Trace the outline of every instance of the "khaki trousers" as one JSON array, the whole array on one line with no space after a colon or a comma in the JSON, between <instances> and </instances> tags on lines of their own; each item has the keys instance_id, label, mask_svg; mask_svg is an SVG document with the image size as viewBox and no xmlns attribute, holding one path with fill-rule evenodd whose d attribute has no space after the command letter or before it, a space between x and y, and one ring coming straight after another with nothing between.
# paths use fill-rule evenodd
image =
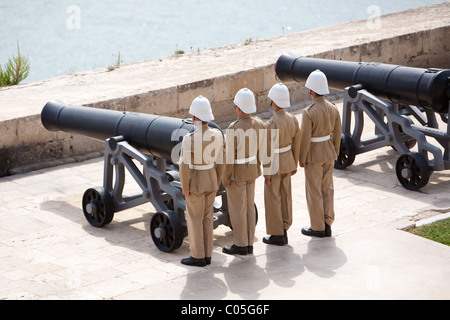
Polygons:
<instances>
[{"instance_id":1,"label":"khaki trousers","mask_svg":"<svg viewBox=\"0 0 450 320\"><path fill-rule=\"evenodd\" d=\"M270 176L271 182L270 187L265 184L264 189L265 215L266 219L266 230L268 235L284 235L284 230L288 230L292 224L292 201L291 178L291 173L286 174Z\"/></svg>"},{"instance_id":2,"label":"khaki trousers","mask_svg":"<svg viewBox=\"0 0 450 320\"><path fill-rule=\"evenodd\" d=\"M334 162L328 162L326 163L308 163L305 169L305 184L307 205L310 217L311 225L311 229L315 231L321 231L325 230L325 223L331 226L334 221L335 216L334 209L334 197L333 172Z\"/></svg>"},{"instance_id":3,"label":"khaki trousers","mask_svg":"<svg viewBox=\"0 0 450 320\"><path fill-rule=\"evenodd\" d=\"M254 205L255 189L255 181L245 182L237 182L233 181L227 189L227 200L231 223L232 224L233 232L234 244L240 247L253 246L255 233L256 219L256 214Z\"/></svg>"},{"instance_id":4,"label":"khaki trousers","mask_svg":"<svg viewBox=\"0 0 450 320\"><path fill-rule=\"evenodd\" d=\"M213 221L214 211L213 206L216 195L216 191L208 193L191 193L186 199L186 216L190 249L190 253L193 258L200 259L207 257L211 257L213 249Z\"/></svg>"}]
</instances>

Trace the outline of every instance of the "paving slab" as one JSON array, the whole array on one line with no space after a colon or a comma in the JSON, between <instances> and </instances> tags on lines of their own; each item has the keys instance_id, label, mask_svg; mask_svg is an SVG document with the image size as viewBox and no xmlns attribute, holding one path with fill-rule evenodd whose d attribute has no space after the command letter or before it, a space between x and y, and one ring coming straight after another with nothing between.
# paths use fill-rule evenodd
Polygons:
<instances>
[{"instance_id":1,"label":"paving slab","mask_svg":"<svg viewBox=\"0 0 450 320\"><path fill-rule=\"evenodd\" d=\"M450 247L408 233L401 228L417 221L450 211L450 172L434 172L427 186L419 192L406 191L397 180L394 168L398 155L392 148L383 148L357 156L354 164L345 170L335 170L335 198L336 220L333 226L333 237L324 239L309 238L301 234L301 228L309 225L304 186L304 173L301 169L292 179L293 195L294 221L289 233L289 244L283 247L269 246L262 242L265 230L263 179L257 179L255 203L260 211L253 256L235 257L221 253L222 247L232 243L232 232L228 227L220 226L214 231L214 249L211 265L204 268L183 266L179 261L189 255L187 238L179 249L172 253L161 253L152 242L149 231L149 222L155 210L150 203L116 214L112 223L101 229L92 227L85 219L81 207L81 199L85 189L101 185L103 174L103 159L99 158L2 178L0 184L0 299L46 300L51 299L119 299L172 300L195 299L215 300L224 299L250 300L345 299L450 299ZM135 187L131 180L126 186L129 190Z\"/></svg>"}]
</instances>

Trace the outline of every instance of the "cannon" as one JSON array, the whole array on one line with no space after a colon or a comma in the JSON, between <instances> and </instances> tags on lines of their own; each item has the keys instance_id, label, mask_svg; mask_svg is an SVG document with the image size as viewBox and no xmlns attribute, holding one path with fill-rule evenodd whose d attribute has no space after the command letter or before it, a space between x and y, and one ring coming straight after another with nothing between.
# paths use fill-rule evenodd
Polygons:
<instances>
[{"instance_id":1,"label":"cannon","mask_svg":"<svg viewBox=\"0 0 450 320\"><path fill-rule=\"evenodd\" d=\"M370 63L341 61L304 57L300 57L291 53L280 55L274 70L281 81L305 81L310 73L318 69L326 74L330 88L344 91L342 121L343 129L339 156L335 163L335 168L344 169L352 165L357 155L383 147L390 146L400 154L395 166L396 175L402 186L409 190L416 191L427 185L432 172L450 169L450 127L448 123L450 102L450 70L430 68L426 69L379 63ZM364 126L364 114L375 124L374 136L362 137ZM434 139L435 143L430 143L429 139ZM440 130L440 126L447 127ZM417 144L417 151L413 150Z\"/></svg>"},{"instance_id":2,"label":"cannon","mask_svg":"<svg viewBox=\"0 0 450 320\"><path fill-rule=\"evenodd\" d=\"M95 227L103 227L112 221L115 213L149 202L153 205L157 212L153 214L150 223L150 231L152 239L157 248L164 252L170 252L179 248L187 234L185 215L186 204L181 189L178 166L179 153L183 136L195 129L191 119L181 119L147 114L126 112L69 105L59 101L50 101L44 107L41 113L41 122L48 131L64 131L82 135L98 140L105 141L103 186L86 189L82 199L83 212L88 222ZM218 191L214 208L214 229L223 224L231 227L227 205L226 190L221 186ZM127 175L132 176L141 191L128 195L123 195ZM218 126L211 122L209 126L221 130Z\"/></svg>"}]
</instances>

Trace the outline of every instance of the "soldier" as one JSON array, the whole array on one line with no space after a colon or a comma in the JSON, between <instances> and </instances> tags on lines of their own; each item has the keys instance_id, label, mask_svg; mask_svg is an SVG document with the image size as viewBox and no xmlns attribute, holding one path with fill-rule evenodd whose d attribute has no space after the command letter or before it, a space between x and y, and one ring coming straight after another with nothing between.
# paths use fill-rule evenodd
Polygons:
<instances>
[{"instance_id":1,"label":"soldier","mask_svg":"<svg viewBox=\"0 0 450 320\"><path fill-rule=\"evenodd\" d=\"M193 117L195 128L194 132L187 135L183 138L179 166L180 180L183 194L186 201L186 217L191 257L180 260L182 264L202 267L210 264L213 248L213 205L219 186L223 169L223 135L219 130L208 127L208 121L214 120L209 100L204 97L200 96L193 101L189 112Z\"/></svg>"},{"instance_id":2,"label":"soldier","mask_svg":"<svg viewBox=\"0 0 450 320\"><path fill-rule=\"evenodd\" d=\"M266 229L269 236L263 237L263 242L267 244L280 245L288 244L287 231L292 224L292 207L291 176L297 172L299 158L300 140L300 130L297 118L284 109L290 107L290 98L288 88L282 83L278 83L271 88L268 97L272 100L271 105L275 111L274 116L266 123L270 154L272 159L270 163L272 167L267 170L267 165L263 164L264 170L265 182L264 191L266 223ZM269 144L274 142L277 145L274 147Z\"/></svg>"},{"instance_id":3,"label":"soldier","mask_svg":"<svg viewBox=\"0 0 450 320\"><path fill-rule=\"evenodd\" d=\"M259 118L250 116L257 111L254 94L251 90L244 88L237 93L234 100L236 114L238 119L229 126L226 132L225 154L226 158L222 183L227 188L227 200L233 232L234 244L228 247L224 247L222 251L228 254L233 254L246 255L253 252L253 248L256 220L256 213L254 205L255 187L255 181L261 174L259 151L261 144L261 140L260 135L265 133L264 123Z\"/></svg>"},{"instance_id":4,"label":"soldier","mask_svg":"<svg viewBox=\"0 0 450 320\"><path fill-rule=\"evenodd\" d=\"M324 99L323 95L329 94L328 83L327 79L324 73L318 69L310 74L305 85L310 91L310 95L314 100L313 104L306 108L303 112L301 126L300 154L299 159L301 167L305 168L305 181L307 204L310 217L310 228L302 228L302 234L309 236L324 237L328 237L332 236L331 227L335 219L334 204L333 167L339 153L342 130L341 118L338 110L335 105Z\"/></svg>"}]
</instances>

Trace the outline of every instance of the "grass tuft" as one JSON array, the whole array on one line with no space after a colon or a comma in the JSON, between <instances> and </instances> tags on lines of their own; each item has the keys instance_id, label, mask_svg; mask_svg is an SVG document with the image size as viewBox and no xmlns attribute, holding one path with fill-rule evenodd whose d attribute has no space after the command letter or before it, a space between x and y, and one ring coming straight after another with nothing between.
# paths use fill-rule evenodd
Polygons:
<instances>
[{"instance_id":1,"label":"grass tuft","mask_svg":"<svg viewBox=\"0 0 450 320\"><path fill-rule=\"evenodd\" d=\"M450 246L450 218L438 221L437 221L428 225L424 225L419 227L413 228L408 230L408 232L443 244L449 246Z\"/></svg>"}]
</instances>

